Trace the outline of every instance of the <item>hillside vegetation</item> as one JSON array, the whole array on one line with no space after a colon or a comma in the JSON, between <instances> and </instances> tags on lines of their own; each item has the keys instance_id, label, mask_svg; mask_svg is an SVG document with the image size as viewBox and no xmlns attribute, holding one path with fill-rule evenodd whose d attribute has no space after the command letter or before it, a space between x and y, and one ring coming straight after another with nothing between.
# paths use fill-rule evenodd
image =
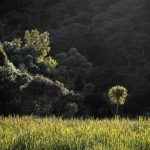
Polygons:
<instances>
[{"instance_id":1,"label":"hillside vegetation","mask_svg":"<svg viewBox=\"0 0 150 150\"><path fill-rule=\"evenodd\" d=\"M150 103L149 99L150 95L150 12L150 4L149 0L63 0L24 0L20 1L16 0L12 1L6 0L1 2L0 9L0 39L1 43L5 43L3 49L9 59L17 69L27 73L26 75L22 74L23 81L14 80L8 83L15 87L8 90L11 85L5 86L4 80L0 81L2 86L0 90L2 102L0 102L0 107L5 108L0 112L4 114L13 113L18 113L18 108L22 102L20 99L26 99L25 96L17 98L14 95L18 95L21 86L28 85L26 81L31 82L29 77L39 74L55 82L57 80L70 91L74 91L81 96L77 98L68 98L64 100L51 100L47 103L52 106L50 113L59 115L67 111L68 103L75 103L68 107L74 107L76 111L72 114L83 116L95 116L97 117L112 116L112 112L107 100L106 92L113 86L120 85L127 88L129 95L125 104L120 110L122 116L130 116L147 115L150 111ZM3 78L4 71L8 76L8 81L10 76L15 79L16 75L12 76L7 74L9 68L1 67L0 71ZM10 43L5 41L18 42L19 44L17 49L9 45ZM35 37L31 37L31 42L25 41L33 35L37 37L40 36L40 41L38 38L34 41ZM14 105L13 109L8 106L12 106L12 100L15 97ZM39 99L37 92L38 102L41 103L42 95ZM64 109L59 110L55 107L58 106ZM30 30L25 33L25 40L24 37L24 30ZM18 36L23 40L19 43ZM47 97L47 91L43 97ZM39 80L44 82L43 78ZM38 89L33 87L34 91ZM7 97L9 92L11 96ZM36 42L35 46L32 42ZM40 110L46 108L40 108ZM69 94L73 96L74 94ZM34 102L36 97L35 95Z\"/></svg>"}]
</instances>

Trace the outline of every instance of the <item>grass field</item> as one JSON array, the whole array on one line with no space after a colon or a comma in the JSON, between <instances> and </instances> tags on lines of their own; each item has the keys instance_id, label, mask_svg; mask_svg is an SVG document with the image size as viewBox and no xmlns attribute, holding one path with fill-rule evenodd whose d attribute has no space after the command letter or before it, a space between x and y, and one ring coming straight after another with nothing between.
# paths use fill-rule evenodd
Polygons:
<instances>
[{"instance_id":1,"label":"grass field","mask_svg":"<svg viewBox=\"0 0 150 150\"><path fill-rule=\"evenodd\" d=\"M120 119L116 119L108 120L110 119L98 120L91 119L85 120L78 120L76 119L64 120L60 118L46 118L24 117L0 117L0 150L150 150L150 119L145 120L141 118L137 120Z\"/></svg>"}]
</instances>

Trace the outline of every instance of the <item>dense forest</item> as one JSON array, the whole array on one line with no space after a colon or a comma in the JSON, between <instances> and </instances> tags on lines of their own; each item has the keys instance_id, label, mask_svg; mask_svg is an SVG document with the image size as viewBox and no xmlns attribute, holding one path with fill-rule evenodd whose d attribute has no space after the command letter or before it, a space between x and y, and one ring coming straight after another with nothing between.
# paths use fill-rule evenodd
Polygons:
<instances>
[{"instance_id":1,"label":"dense forest","mask_svg":"<svg viewBox=\"0 0 150 150\"><path fill-rule=\"evenodd\" d=\"M120 107L119 112L120 116L128 116L133 117L139 115L146 115L150 113L150 29L150 0L64 0L63 2L60 0L2 0L0 7L0 86L0 114L6 115L11 114L19 114L52 115L68 117L73 116L77 117L81 116L85 117L89 116L100 117L111 117L113 114L114 106L110 105L108 98L108 90L115 85L122 85L128 89L128 95L126 104Z\"/></svg>"}]
</instances>

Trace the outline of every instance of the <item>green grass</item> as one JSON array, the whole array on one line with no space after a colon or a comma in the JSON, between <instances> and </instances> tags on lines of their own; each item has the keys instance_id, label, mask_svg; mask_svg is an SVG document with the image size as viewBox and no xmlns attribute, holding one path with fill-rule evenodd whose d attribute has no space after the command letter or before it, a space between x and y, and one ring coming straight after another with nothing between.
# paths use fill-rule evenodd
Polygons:
<instances>
[{"instance_id":1,"label":"green grass","mask_svg":"<svg viewBox=\"0 0 150 150\"><path fill-rule=\"evenodd\" d=\"M0 150L150 150L150 119L145 120L141 118L137 120L120 119L116 119L108 120L110 119L98 120L91 119L85 120L78 120L76 119L64 120L60 118L46 118L24 117L0 117Z\"/></svg>"}]
</instances>

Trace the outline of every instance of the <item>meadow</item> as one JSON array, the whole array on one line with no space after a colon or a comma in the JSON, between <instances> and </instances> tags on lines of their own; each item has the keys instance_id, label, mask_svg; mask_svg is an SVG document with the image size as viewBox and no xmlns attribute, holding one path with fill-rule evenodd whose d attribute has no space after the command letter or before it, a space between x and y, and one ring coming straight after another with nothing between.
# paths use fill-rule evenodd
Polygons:
<instances>
[{"instance_id":1,"label":"meadow","mask_svg":"<svg viewBox=\"0 0 150 150\"><path fill-rule=\"evenodd\" d=\"M122 119L105 119L101 120L97 119L85 119L87 120L79 119L66 119L51 117L53 118L39 118L31 116L29 117L14 117L8 116L10 117L0 117L0 150L150 150L150 119L146 119L140 118L136 120Z\"/></svg>"}]
</instances>

